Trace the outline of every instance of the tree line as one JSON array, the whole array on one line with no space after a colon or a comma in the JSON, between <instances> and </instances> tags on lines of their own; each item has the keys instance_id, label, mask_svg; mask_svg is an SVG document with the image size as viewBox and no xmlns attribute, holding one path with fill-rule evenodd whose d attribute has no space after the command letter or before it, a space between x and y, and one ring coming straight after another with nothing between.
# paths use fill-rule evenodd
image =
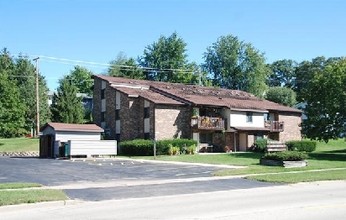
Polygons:
<instances>
[{"instance_id":1,"label":"tree line","mask_svg":"<svg viewBox=\"0 0 346 220\"><path fill-rule=\"evenodd\" d=\"M346 61L345 57L327 58L322 56L314 58L310 61L297 62L290 59L279 60L268 64L263 53L257 49L250 43L245 42L232 35L221 36L213 44L208 47L203 55L204 62L200 64L188 61L186 42L174 32L169 36L162 36L144 49L143 54L135 58L128 58L125 53L119 53L115 59L111 61L106 74L111 76L179 83L195 84L247 91L260 98L264 98L288 106L293 106L298 102L304 106L307 117L302 126L304 135L312 139L327 140L334 138L345 132L346 120ZM31 128L35 120L34 95L34 79L35 69L28 58L20 56L16 58L11 57L5 48L0 55L1 86L0 90L1 98L0 115L1 120L0 137L17 136ZM59 86L53 98L53 103L49 109L45 100L48 91L44 77L40 75L41 115L41 122L54 121L72 123L84 123L92 120L90 112L84 112L80 98L76 97L76 92L92 94L92 72L82 66L75 66L68 75L59 80ZM12 94L11 99L7 98L5 93Z\"/></svg>"}]
</instances>

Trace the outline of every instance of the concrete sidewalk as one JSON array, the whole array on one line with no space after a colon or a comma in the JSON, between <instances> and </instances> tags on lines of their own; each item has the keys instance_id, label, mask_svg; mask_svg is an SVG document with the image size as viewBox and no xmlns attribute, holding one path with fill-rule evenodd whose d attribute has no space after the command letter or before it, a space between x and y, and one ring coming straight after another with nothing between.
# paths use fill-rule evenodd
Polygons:
<instances>
[{"instance_id":1,"label":"concrete sidewalk","mask_svg":"<svg viewBox=\"0 0 346 220\"><path fill-rule=\"evenodd\" d=\"M206 167L220 168L231 169L237 169L246 168L247 166L230 165L214 164L196 163L186 162L172 161L168 161L158 160L160 159L154 160L138 159L122 157L123 158L119 158L113 157L115 158L74 158L70 160L73 161L86 161L84 162L91 161L95 161L93 162L100 161L113 161L117 160L122 161L124 160L129 161L134 161L144 163L149 163L166 164L185 165L199 166Z\"/></svg>"}]
</instances>

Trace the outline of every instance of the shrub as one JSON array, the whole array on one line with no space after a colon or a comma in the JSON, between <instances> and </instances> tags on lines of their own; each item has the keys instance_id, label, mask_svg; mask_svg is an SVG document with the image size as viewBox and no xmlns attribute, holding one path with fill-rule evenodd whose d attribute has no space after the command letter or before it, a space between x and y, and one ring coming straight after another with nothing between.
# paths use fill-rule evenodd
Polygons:
<instances>
[{"instance_id":1,"label":"shrub","mask_svg":"<svg viewBox=\"0 0 346 220\"><path fill-rule=\"evenodd\" d=\"M197 143L195 140L187 139L166 139L168 140L163 140L157 141L157 154L160 155L165 155L169 154L169 146L171 145L179 148L179 152L185 152L188 146L197 145Z\"/></svg>"},{"instance_id":2,"label":"shrub","mask_svg":"<svg viewBox=\"0 0 346 220\"><path fill-rule=\"evenodd\" d=\"M152 140L134 139L136 140L126 141L124 141L119 143L119 155L136 156L148 156L153 155L153 152L154 144ZM173 155L171 147L175 147L174 152L178 152L173 154L175 155L181 152L185 152L188 148L187 146L197 145L197 142L195 140L185 139L169 139L165 140L161 140L156 142L156 154L159 155Z\"/></svg>"},{"instance_id":3,"label":"shrub","mask_svg":"<svg viewBox=\"0 0 346 220\"><path fill-rule=\"evenodd\" d=\"M172 156L173 155L179 155L180 154L180 150L179 147L175 147L170 144L169 143L168 150L168 154Z\"/></svg>"},{"instance_id":4,"label":"shrub","mask_svg":"<svg viewBox=\"0 0 346 220\"><path fill-rule=\"evenodd\" d=\"M260 138L256 140L254 144L250 149L251 151L258 152L265 152L267 147L267 141L269 140L262 138Z\"/></svg>"},{"instance_id":5,"label":"shrub","mask_svg":"<svg viewBox=\"0 0 346 220\"><path fill-rule=\"evenodd\" d=\"M174 155L173 148L173 147L170 143L168 146L168 154L170 155Z\"/></svg>"},{"instance_id":6,"label":"shrub","mask_svg":"<svg viewBox=\"0 0 346 220\"><path fill-rule=\"evenodd\" d=\"M180 154L180 150L179 147L172 147L173 156L174 155L179 155Z\"/></svg>"},{"instance_id":7,"label":"shrub","mask_svg":"<svg viewBox=\"0 0 346 220\"><path fill-rule=\"evenodd\" d=\"M303 152L291 151L283 151L285 152L268 153L263 156L262 159L276 160L279 161L298 161L303 160L307 158L307 154Z\"/></svg>"},{"instance_id":8,"label":"shrub","mask_svg":"<svg viewBox=\"0 0 346 220\"><path fill-rule=\"evenodd\" d=\"M316 150L316 142L314 141L305 140L301 141L290 141L286 142L286 144L288 148L288 150L293 151L297 151L312 152Z\"/></svg>"},{"instance_id":9,"label":"shrub","mask_svg":"<svg viewBox=\"0 0 346 220\"><path fill-rule=\"evenodd\" d=\"M194 154L196 150L196 145L194 144L186 148L186 154Z\"/></svg>"},{"instance_id":10,"label":"shrub","mask_svg":"<svg viewBox=\"0 0 346 220\"><path fill-rule=\"evenodd\" d=\"M119 153L120 155L135 156L146 156L153 155L153 142L150 140L138 139L134 139L136 140L126 141L120 142L119 147L120 147L120 151Z\"/></svg>"}]
</instances>

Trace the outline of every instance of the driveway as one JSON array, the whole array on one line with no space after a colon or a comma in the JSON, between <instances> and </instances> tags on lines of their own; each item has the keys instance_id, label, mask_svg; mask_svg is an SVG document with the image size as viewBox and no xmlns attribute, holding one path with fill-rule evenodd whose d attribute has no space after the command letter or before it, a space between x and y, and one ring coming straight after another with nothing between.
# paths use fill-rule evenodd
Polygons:
<instances>
[{"instance_id":1,"label":"driveway","mask_svg":"<svg viewBox=\"0 0 346 220\"><path fill-rule=\"evenodd\" d=\"M259 182L237 178L226 179L213 177L212 173L223 168L184 164L162 163L156 163L133 160L109 159L85 160L63 160L28 158L14 158L0 157L0 182L32 182L39 183L52 188L60 188L64 190L71 199L77 199L90 201L94 201L114 199L137 198L156 196L206 192L227 190L234 189L244 189L258 187L272 186L273 184Z\"/></svg>"}]
</instances>

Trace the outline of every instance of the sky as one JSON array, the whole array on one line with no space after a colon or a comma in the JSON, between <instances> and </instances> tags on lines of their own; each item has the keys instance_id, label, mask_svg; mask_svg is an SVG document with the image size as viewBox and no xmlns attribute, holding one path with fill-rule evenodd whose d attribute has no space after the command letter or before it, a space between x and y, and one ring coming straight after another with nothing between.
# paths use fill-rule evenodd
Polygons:
<instances>
[{"instance_id":1,"label":"sky","mask_svg":"<svg viewBox=\"0 0 346 220\"><path fill-rule=\"evenodd\" d=\"M187 45L188 60L199 64L204 62L203 55L208 47L217 41L220 36L232 35L247 43L251 43L254 47L264 54L267 64L282 59L292 59L298 62L305 60L310 60L318 56L333 57L346 56L346 0L341 0L198 0L67 0L0 0L0 48L7 48L14 57L20 54L27 56L31 59L39 57L39 71L46 78L48 86L52 91L58 87L58 80L71 71L75 65L82 65L97 74L105 73L107 68L106 64L115 59L121 51L129 57L137 58L142 55L145 48L159 39L162 35L167 37L176 31Z\"/></svg>"}]
</instances>

